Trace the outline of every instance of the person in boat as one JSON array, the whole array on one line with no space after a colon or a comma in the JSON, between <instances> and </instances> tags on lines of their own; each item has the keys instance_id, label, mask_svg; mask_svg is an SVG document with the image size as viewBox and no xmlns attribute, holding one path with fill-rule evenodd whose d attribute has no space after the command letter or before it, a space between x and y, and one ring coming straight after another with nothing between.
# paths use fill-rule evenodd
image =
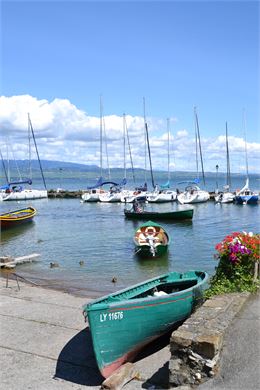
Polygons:
<instances>
[{"instance_id":1,"label":"person in boat","mask_svg":"<svg viewBox=\"0 0 260 390\"><path fill-rule=\"evenodd\" d=\"M144 232L145 239L149 245L150 246L150 250L153 256L155 256L156 253L155 244L158 243L158 239L156 229L152 226L150 226L146 228Z\"/></svg>"},{"instance_id":2,"label":"person in boat","mask_svg":"<svg viewBox=\"0 0 260 390\"><path fill-rule=\"evenodd\" d=\"M141 206L137 200L135 199L134 198L133 204L133 208L134 212L140 213L144 211L143 210Z\"/></svg>"}]
</instances>

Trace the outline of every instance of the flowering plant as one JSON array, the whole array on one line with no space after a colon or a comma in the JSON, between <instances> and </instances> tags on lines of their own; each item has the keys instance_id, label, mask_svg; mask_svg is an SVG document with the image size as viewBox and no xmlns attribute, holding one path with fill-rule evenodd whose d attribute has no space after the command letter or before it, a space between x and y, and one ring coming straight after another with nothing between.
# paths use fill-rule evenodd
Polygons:
<instances>
[{"instance_id":1,"label":"flowering plant","mask_svg":"<svg viewBox=\"0 0 260 390\"><path fill-rule=\"evenodd\" d=\"M260 235L246 232L234 232L227 236L219 243L214 247L218 253L214 256L219 260L215 275L211 279L210 287L206 294L207 297L218 294L230 292L236 292L247 291L252 292L256 291L259 286L259 282L257 279L257 272L260 256Z\"/></svg>"},{"instance_id":2,"label":"flowering plant","mask_svg":"<svg viewBox=\"0 0 260 390\"><path fill-rule=\"evenodd\" d=\"M259 261L260 257L259 249L260 247L260 234L254 234L251 232L247 233L247 232L238 233L240 232L235 232L223 238L225 239L214 247L218 252L217 258L220 258L224 256L233 264L238 264L245 260L255 261Z\"/></svg>"}]
</instances>

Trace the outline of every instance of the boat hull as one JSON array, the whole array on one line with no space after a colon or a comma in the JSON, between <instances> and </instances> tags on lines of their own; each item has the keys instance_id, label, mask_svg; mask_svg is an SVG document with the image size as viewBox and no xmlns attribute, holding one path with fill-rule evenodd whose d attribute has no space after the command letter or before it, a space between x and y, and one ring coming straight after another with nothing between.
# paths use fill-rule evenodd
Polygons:
<instances>
[{"instance_id":1,"label":"boat hull","mask_svg":"<svg viewBox=\"0 0 260 390\"><path fill-rule=\"evenodd\" d=\"M23 190L21 191L17 191L11 192L5 195L2 199L4 201L10 201L25 200L29 200L38 199L47 198L48 196L47 190Z\"/></svg>"},{"instance_id":2,"label":"boat hull","mask_svg":"<svg viewBox=\"0 0 260 390\"><path fill-rule=\"evenodd\" d=\"M31 207L27 208L13 211L8 213L1 214L0 217L0 224L1 230L5 230L8 229L13 228L20 225L31 222L36 214L36 209L35 209Z\"/></svg>"},{"instance_id":3,"label":"boat hull","mask_svg":"<svg viewBox=\"0 0 260 390\"><path fill-rule=\"evenodd\" d=\"M225 193L221 193L217 195L216 194L215 201L217 203L233 203L235 198L235 195L233 193L229 192Z\"/></svg>"},{"instance_id":4,"label":"boat hull","mask_svg":"<svg viewBox=\"0 0 260 390\"><path fill-rule=\"evenodd\" d=\"M238 204L257 204L259 199L258 195L240 195L235 197L235 202Z\"/></svg>"},{"instance_id":5,"label":"boat hull","mask_svg":"<svg viewBox=\"0 0 260 390\"><path fill-rule=\"evenodd\" d=\"M183 210L168 212L154 212L144 211L140 213L129 210L124 210L125 217L129 219L142 220L165 220L169 221L173 220L179 220L192 219L193 215L193 209L186 209L188 210Z\"/></svg>"},{"instance_id":6,"label":"boat hull","mask_svg":"<svg viewBox=\"0 0 260 390\"><path fill-rule=\"evenodd\" d=\"M149 258L156 258L161 256L165 254L168 250L168 246L170 242L169 236L165 229L160 225L152 221L147 222L142 224L135 230L134 241L136 249L135 253L139 256Z\"/></svg>"},{"instance_id":7,"label":"boat hull","mask_svg":"<svg viewBox=\"0 0 260 390\"><path fill-rule=\"evenodd\" d=\"M96 360L101 373L104 377L108 377L118 368L127 361L131 361L142 348L156 338L169 331L177 323L182 321L190 315L195 305L201 297L202 288L207 278L208 274L194 271L182 275L175 272L152 279L116 293L99 299L85 306L83 310L84 315L88 317ZM188 287L182 291L173 292L162 296L155 296L149 295L154 287L164 285L170 286L170 292L180 284L189 280L191 284L187 284Z\"/></svg>"}]
</instances>

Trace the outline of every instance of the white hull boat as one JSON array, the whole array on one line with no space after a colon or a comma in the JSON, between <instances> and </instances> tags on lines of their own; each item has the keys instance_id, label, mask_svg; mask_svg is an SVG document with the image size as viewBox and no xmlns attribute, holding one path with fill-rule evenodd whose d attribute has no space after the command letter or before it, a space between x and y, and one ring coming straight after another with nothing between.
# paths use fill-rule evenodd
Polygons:
<instances>
[{"instance_id":1,"label":"white hull boat","mask_svg":"<svg viewBox=\"0 0 260 390\"><path fill-rule=\"evenodd\" d=\"M168 191L158 191L160 192L155 191L154 193L149 193L151 194L147 195L147 201L150 203L163 203L175 201L177 197L177 195L176 191L166 190Z\"/></svg>"},{"instance_id":2,"label":"white hull boat","mask_svg":"<svg viewBox=\"0 0 260 390\"><path fill-rule=\"evenodd\" d=\"M38 199L47 198L48 196L47 190L38 190L24 189L20 191L14 191L9 193L1 194L2 200L3 201L10 201L29 200Z\"/></svg>"},{"instance_id":3,"label":"white hull boat","mask_svg":"<svg viewBox=\"0 0 260 390\"><path fill-rule=\"evenodd\" d=\"M182 194L177 195L177 200L182 204L187 204L202 203L207 201L210 199L210 195L209 192L202 190L197 186L188 186Z\"/></svg>"}]
</instances>

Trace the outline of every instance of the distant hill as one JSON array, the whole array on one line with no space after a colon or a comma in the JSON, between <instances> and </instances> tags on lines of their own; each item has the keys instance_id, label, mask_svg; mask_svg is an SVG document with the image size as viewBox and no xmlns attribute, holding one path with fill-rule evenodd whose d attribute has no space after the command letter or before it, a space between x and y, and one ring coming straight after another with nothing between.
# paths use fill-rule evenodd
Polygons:
<instances>
[{"instance_id":1,"label":"distant hill","mask_svg":"<svg viewBox=\"0 0 260 390\"><path fill-rule=\"evenodd\" d=\"M96 178L100 172L100 168L96 165L88 165L68 162L58 161L41 160L42 168L46 177L50 177L52 178L61 176L64 177L75 177ZM22 177L28 177L29 171L29 160L9 160L9 168L11 177L19 177L17 166ZM188 180L196 176L196 172L178 171L172 171L170 176L181 176L184 180L187 176ZM31 165L34 178L35 177L40 176L40 169L38 160L32 160ZM111 175L123 178L124 172L123 168L110 168ZM144 169L139 168L135 168L134 172L137 179L139 176L143 177ZM166 171L154 170L154 175L159 174L163 179L163 177L167 178L168 173ZM3 160L2 166L0 170L0 177L5 177L3 166L7 167L8 165L7 160ZM216 176L216 172L205 172L205 176L209 178ZM226 174L222 172L218 172L219 177L225 176ZM129 177L132 171L129 167L127 171ZM103 169L104 176L107 176L107 169ZM232 173L232 176L240 176L242 174ZM260 176L253 174L249 176Z\"/></svg>"}]
</instances>

